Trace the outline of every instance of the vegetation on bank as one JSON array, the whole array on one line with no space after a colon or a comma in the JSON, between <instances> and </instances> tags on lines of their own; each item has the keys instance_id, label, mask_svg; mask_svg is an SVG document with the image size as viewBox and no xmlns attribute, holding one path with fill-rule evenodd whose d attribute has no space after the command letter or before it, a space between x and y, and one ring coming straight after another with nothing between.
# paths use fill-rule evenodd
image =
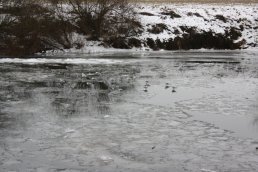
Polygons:
<instances>
[{"instance_id":1,"label":"vegetation on bank","mask_svg":"<svg viewBox=\"0 0 258 172\"><path fill-rule=\"evenodd\" d=\"M11 55L15 56L20 55L30 55L39 52L56 49L68 49L72 47L81 48L84 41L80 40L73 40L73 34L84 35L87 40L101 40L109 42L109 39L115 39L115 37L125 37L137 35L137 27L141 27L139 23L136 19L132 6L125 0L69 0L65 2L61 0L36 1L32 0L2 0L0 8L0 51L2 55Z\"/></svg>"},{"instance_id":2,"label":"vegetation on bank","mask_svg":"<svg viewBox=\"0 0 258 172\"><path fill-rule=\"evenodd\" d=\"M245 47L244 45L256 47L256 43L250 42L246 42L245 38L250 38L249 33L255 27L251 25L253 22L245 18L232 17L223 15L223 11L220 13L209 14L205 9L207 15L197 12L191 9L182 14L177 10L167 6L144 6L139 5L134 6L126 0L41 0L0 0L0 55L9 56L21 56L32 55L36 53L43 53L49 50L82 49L86 47L88 50L88 43L96 43L100 46L124 49L139 48L145 47L154 50L165 49L163 50L196 49L204 48L211 49L239 49ZM215 12L215 8L208 12ZM222 32L216 32L216 30L222 30ZM192 23L182 23L186 21Z\"/></svg>"}]
</instances>

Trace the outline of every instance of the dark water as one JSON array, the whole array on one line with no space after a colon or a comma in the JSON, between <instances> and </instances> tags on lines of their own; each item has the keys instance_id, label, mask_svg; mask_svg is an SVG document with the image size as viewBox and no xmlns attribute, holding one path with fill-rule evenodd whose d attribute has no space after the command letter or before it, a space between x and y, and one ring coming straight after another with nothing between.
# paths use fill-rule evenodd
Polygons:
<instances>
[{"instance_id":1,"label":"dark water","mask_svg":"<svg viewBox=\"0 0 258 172\"><path fill-rule=\"evenodd\" d=\"M134 54L130 53L89 55L83 56L51 57L50 61L45 57L40 57L36 59L0 59L0 171L38 171L111 171L200 171L204 172L219 171L258 171L258 115L258 61L256 52L193 52Z\"/></svg>"}]
</instances>

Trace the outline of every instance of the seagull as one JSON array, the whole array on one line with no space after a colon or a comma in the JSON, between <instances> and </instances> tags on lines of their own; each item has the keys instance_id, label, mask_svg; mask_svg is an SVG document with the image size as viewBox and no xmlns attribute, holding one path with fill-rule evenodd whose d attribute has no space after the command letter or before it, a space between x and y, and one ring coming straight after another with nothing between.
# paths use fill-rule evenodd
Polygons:
<instances>
[{"instance_id":1,"label":"seagull","mask_svg":"<svg viewBox=\"0 0 258 172\"><path fill-rule=\"evenodd\" d=\"M150 86L149 81L145 81L145 86L149 87Z\"/></svg>"},{"instance_id":2,"label":"seagull","mask_svg":"<svg viewBox=\"0 0 258 172\"><path fill-rule=\"evenodd\" d=\"M146 85L144 85L144 92L148 92L147 88L148 90L148 86Z\"/></svg>"},{"instance_id":3,"label":"seagull","mask_svg":"<svg viewBox=\"0 0 258 172\"><path fill-rule=\"evenodd\" d=\"M176 89L175 91L176 87L172 87L172 92L175 93L176 91Z\"/></svg>"},{"instance_id":4,"label":"seagull","mask_svg":"<svg viewBox=\"0 0 258 172\"><path fill-rule=\"evenodd\" d=\"M165 89L171 88L170 87L169 83L166 83Z\"/></svg>"}]
</instances>

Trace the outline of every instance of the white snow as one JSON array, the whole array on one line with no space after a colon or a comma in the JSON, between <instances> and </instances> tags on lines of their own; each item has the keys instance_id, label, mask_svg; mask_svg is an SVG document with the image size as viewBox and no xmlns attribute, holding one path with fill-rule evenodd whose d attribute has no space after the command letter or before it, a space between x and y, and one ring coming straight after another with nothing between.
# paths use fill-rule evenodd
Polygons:
<instances>
[{"instance_id":1,"label":"white snow","mask_svg":"<svg viewBox=\"0 0 258 172\"><path fill-rule=\"evenodd\" d=\"M230 27L234 27L240 30L240 24L245 28L242 32L242 37L235 41L236 42L246 39L246 44L244 48L254 49L258 49L257 47L252 47L248 45L258 43L258 29L254 29L258 26L258 4L212 4L213 5L205 4L188 4L190 3L182 4L154 4L138 3L135 7L135 9L138 14L138 19L142 23L144 30L142 34L136 37L144 42L147 38L158 39L162 41L175 38L177 36L182 36L184 33L179 26L196 27L197 32L207 31L211 31L215 34L219 33L224 34L226 30L230 29ZM101 42L95 41L87 41L84 35L74 34L73 33L72 40L73 43L78 42L82 43L83 47L79 49L73 48L66 50L62 51L58 50L53 51L49 51L45 54L49 55L53 55L78 54L106 52L123 52L129 50L124 50L107 47L100 45ZM159 34L148 33L148 29L153 25L162 23L166 25L168 29ZM165 11L173 11L181 16L180 18L170 18L170 16L160 14ZM223 21L216 19L215 15L222 15L227 18L227 22L225 24ZM143 48L133 49L133 51L150 51L149 47L141 47ZM140 14L142 12L147 12L153 14L153 16L149 16ZM180 33L176 34L173 32L177 29ZM188 13L192 13L193 15L189 17ZM66 7L67 10L70 7ZM199 14L200 16L194 15Z\"/></svg>"},{"instance_id":2,"label":"white snow","mask_svg":"<svg viewBox=\"0 0 258 172\"><path fill-rule=\"evenodd\" d=\"M248 5L244 4L232 5L224 5L214 4L210 5L206 4L164 4L152 5L140 4L136 9L138 13L143 12L147 12L153 14L153 16L140 15L140 20L144 27L145 31L140 37L141 39L152 38L156 39L158 38L162 40L172 38L179 36L172 33L177 28L180 32L179 26L196 27L200 31L207 31L211 30L215 33L225 33L225 29L232 27L239 28L242 24L245 28L242 38L246 39L247 43L255 43L255 37L258 33L258 31L253 28L258 26L258 22L254 20L258 20L258 4ZM153 34L146 32L149 27L148 25L154 25L159 23L163 23L167 25L169 31L165 31L159 34ZM170 16L160 15L164 11L173 11L181 16L180 18L176 18L172 19ZM216 15L222 15L229 20L225 23L215 18ZM187 13L198 13L202 17L192 16L188 16ZM236 22L240 19L242 19L241 23ZM245 26L250 24L251 28ZM180 33L183 34L183 32Z\"/></svg>"}]
</instances>

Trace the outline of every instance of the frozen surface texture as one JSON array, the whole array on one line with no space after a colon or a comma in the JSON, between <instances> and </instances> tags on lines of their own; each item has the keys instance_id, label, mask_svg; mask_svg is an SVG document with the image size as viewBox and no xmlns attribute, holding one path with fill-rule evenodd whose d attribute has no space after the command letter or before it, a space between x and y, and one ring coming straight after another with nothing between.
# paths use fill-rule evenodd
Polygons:
<instances>
[{"instance_id":1,"label":"frozen surface texture","mask_svg":"<svg viewBox=\"0 0 258 172\"><path fill-rule=\"evenodd\" d=\"M185 171L194 172L198 171L205 172L224 172L228 171L243 172L258 171L258 153L256 149L258 145L257 112L258 92L258 65L257 52L246 51L238 52L194 52L185 52L138 54L123 53L125 54L104 55L96 57L80 57L77 61L83 58L83 63L74 63L67 60L62 64L58 58L50 60L35 59L31 61L14 59L13 63L5 59L0 61L0 171L34 171L38 172L49 171L70 171L114 172L122 171L127 172L140 171L144 172L157 171L161 172L172 171L181 172Z\"/></svg>"}]
</instances>

